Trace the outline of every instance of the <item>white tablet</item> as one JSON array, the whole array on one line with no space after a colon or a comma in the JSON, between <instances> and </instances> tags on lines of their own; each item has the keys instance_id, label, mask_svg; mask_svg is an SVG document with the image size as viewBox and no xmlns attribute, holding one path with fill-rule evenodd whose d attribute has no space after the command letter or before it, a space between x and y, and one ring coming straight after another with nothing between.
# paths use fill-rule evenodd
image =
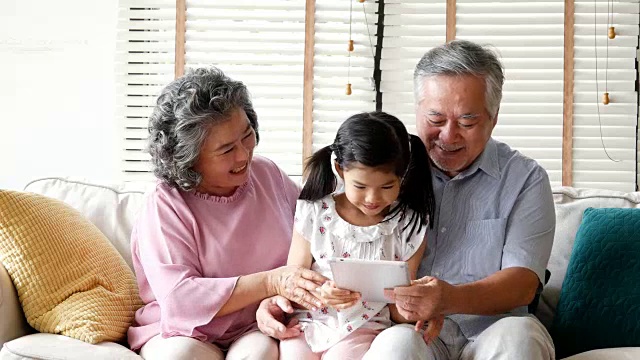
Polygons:
<instances>
[{"instance_id":1,"label":"white tablet","mask_svg":"<svg viewBox=\"0 0 640 360\"><path fill-rule=\"evenodd\" d=\"M410 284L410 278L408 264L402 261L363 260L344 258L332 258L328 260L332 271L334 281L339 288L360 292L363 300L367 301L382 302L391 302L388 298L384 297L384 289L393 288L397 286L405 286Z\"/></svg>"}]
</instances>

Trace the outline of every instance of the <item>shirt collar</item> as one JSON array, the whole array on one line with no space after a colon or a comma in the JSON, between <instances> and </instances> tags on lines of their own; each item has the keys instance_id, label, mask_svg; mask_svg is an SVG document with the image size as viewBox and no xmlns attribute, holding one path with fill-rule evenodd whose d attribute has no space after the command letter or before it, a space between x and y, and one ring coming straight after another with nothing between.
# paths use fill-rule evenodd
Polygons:
<instances>
[{"instance_id":1,"label":"shirt collar","mask_svg":"<svg viewBox=\"0 0 640 360\"><path fill-rule=\"evenodd\" d=\"M496 179L500 179L501 175L498 156L497 151L498 153L497 145L494 139L490 137L483 151L480 155L471 165L471 166L456 176L457 179L462 179L472 175L479 170L483 171L488 175L493 177ZM450 177L434 166L433 169L436 176L441 179L447 181L451 179Z\"/></svg>"}]
</instances>

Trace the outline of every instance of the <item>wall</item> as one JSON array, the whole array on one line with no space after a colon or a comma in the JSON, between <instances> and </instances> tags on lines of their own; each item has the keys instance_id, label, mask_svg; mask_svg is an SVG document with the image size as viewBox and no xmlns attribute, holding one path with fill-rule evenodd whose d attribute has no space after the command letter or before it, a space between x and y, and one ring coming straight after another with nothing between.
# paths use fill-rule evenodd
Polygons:
<instances>
[{"instance_id":1,"label":"wall","mask_svg":"<svg viewBox=\"0 0 640 360\"><path fill-rule=\"evenodd\" d=\"M82 1L78 0L51 1L39 0L1 0L0 5L0 189L21 189L31 179L46 176L69 176L94 180L116 180L118 176L118 128L114 113L115 105L114 66L117 14L117 1L109 0Z\"/></svg>"}]
</instances>

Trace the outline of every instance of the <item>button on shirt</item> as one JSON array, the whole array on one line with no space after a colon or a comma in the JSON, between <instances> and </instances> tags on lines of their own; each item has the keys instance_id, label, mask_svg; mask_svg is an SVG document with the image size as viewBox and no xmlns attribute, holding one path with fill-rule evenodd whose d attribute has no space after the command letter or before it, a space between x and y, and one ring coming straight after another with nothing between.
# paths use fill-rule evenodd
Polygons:
<instances>
[{"instance_id":1,"label":"button on shirt","mask_svg":"<svg viewBox=\"0 0 640 360\"><path fill-rule=\"evenodd\" d=\"M419 277L430 275L435 276L452 284L463 284L483 279L502 269L513 267L525 267L536 273L541 283L544 283L544 273L550 256L555 228L555 212L551 189L547 173L537 162L512 149L505 144L490 138L483 152L469 168L452 178L433 166L433 182L436 199L436 210L433 218L434 224L427 234L428 245L419 270ZM450 316L460 327L466 337L472 341L482 331L499 319L511 315L527 315L527 306L514 309L511 313L494 316L466 315L455 314Z\"/></svg>"}]
</instances>

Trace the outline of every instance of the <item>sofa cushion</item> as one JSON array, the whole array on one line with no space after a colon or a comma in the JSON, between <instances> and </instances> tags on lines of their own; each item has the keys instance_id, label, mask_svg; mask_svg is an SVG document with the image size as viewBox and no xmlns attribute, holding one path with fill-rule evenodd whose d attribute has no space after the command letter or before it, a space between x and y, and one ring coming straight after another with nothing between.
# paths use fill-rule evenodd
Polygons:
<instances>
[{"instance_id":1,"label":"sofa cushion","mask_svg":"<svg viewBox=\"0 0 640 360\"><path fill-rule=\"evenodd\" d=\"M48 360L104 360L121 359L142 360L140 356L123 346L112 342L106 342L94 345L64 336L51 334L31 334L4 344L0 353L0 359L5 360L45 359Z\"/></svg>"},{"instance_id":2,"label":"sofa cushion","mask_svg":"<svg viewBox=\"0 0 640 360\"><path fill-rule=\"evenodd\" d=\"M24 187L25 191L37 193L63 201L77 210L97 227L112 243L130 267L132 267L131 258L130 239L131 231L137 215L142 205L145 191L155 186L155 182L131 182L116 184L101 184L63 178L43 178L32 181Z\"/></svg>"},{"instance_id":3,"label":"sofa cushion","mask_svg":"<svg viewBox=\"0 0 640 360\"><path fill-rule=\"evenodd\" d=\"M0 261L10 275L17 292L28 323L37 331L61 334L92 343L104 341L117 341L123 339L136 311L141 305L134 275L123 259L100 231L77 211L60 201L36 194L11 191L0 191Z\"/></svg>"},{"instance_id":4,"label":"sofa cushion","mask_svg":"<svg viewBox=\"0 0 640 360\"><path fill-rule=\"evenodd\" d=\"M630 347L626 348L614 348L594 350L574 355L563 360L635 360L640 359L640 347Z\"/></svg>"},{"instance_id":5,"label":"sofa cushion","mask_svg":"<svg viewBox=\"0 0 640 360\"><path fill-rule=\"evenodd\" d=\"M640 208L640 193L626 193L618 191L595 189L580 189L568 187L555 187L553 191L556 215L556 227L554 242L548 267L551 273L550 281L544 287L537 310L536 315L547 328L551 327L571 253L576 233L581 222L584 210L589 207L598 208Z\"/></svg>"},{"instance_id":6,"label":"sofa cushion","mask_svg":"<svg viewBox=\"0 0 640 360\"><path fill-rule=\"evenodd\" d=\"M640 346L640 286L640 262L637 257L640 252L640 209L623 209L619 208L601 209L587 208L584 213L583 220L577 233L551 332L554 339L558 356L563 357L594 349L613 347Z\"/></svg>"}]
</instances>

